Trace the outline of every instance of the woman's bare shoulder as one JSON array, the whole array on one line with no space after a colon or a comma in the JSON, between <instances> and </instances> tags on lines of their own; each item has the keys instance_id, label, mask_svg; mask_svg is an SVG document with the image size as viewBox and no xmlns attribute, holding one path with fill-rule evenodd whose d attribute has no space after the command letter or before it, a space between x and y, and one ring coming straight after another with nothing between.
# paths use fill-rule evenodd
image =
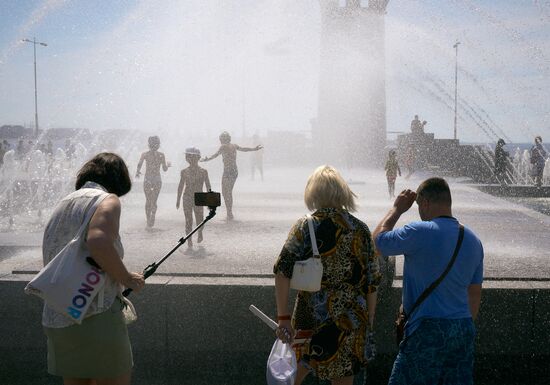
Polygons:
<instances>
[{"instance_id":1,"label":"woman's bare shoulder","mask_svg":"<svg viewBox=\"0 0 550 385\"><path fill-rule=\"evenodd\" d=\"M120 213L121 209L121 203L119 197L114 194L109 194L99 205L97 209L99 211L103 212L107 214L115 214Z\"/></svg>"}]
</instances>

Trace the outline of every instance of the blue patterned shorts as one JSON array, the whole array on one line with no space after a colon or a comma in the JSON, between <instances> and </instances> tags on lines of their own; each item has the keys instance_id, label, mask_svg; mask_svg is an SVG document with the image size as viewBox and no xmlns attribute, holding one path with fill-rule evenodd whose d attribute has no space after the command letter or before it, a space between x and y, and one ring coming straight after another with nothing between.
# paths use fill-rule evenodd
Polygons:
<instances>
[{"instance_id":1,"label":"blue patterned shorts","mask_svg":"<svg viewBox=\"0 0 550 385\"><path fill-rule=\"evenodd\" d=\"M432 318L423 320L417 329L409 336L403 340L399 347L399 352L394 364L388 385L473 385L473 377L474 348L475 328L471 318L459 319L448 319Z\"/></svg>"}]
</instances>

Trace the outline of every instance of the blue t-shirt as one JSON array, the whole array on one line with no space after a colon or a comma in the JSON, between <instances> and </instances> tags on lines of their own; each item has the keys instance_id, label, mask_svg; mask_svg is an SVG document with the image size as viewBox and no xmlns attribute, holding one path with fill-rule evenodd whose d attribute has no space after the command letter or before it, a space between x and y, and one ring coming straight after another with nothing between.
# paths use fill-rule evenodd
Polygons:
<instances>
[{"instance_id":1,"label":"blue t-shirt","mask_svg":"<svg viewBox=\"0 0 550 385\"><path fill-rule=\"evenodd\" d=\"M450 261L458 240L459 224L455 218L449 217L439 217L431 220L414 222L397 229L379 234L376 238L376 248L385 256L404 254L403 289L403 306L407 315L417 299L426 288L441 275ZM408 320L405 331L406 336L410 335L418 326L423 318L434 318L457 319L471 317L468 296L468 288L470 284L481 284L483 280L483 250L481 242L473 232L465 227L463 241L456 259L449 273L437 287L417 308Z\"/></svg>"}]
</instances>

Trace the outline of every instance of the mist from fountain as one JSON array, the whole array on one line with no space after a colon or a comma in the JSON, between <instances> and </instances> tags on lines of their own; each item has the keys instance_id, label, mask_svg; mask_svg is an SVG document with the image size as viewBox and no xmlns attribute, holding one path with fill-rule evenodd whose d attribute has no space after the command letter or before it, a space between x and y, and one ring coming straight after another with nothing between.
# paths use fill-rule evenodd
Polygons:
<instances>
[{"instance_id":1,"label":"mist from fountain","mask_svg":"<svg viewBox=\"0 0 550 385\"><path fill-rule=\"evenodd\" d=\"M167 159L178 160L165 176L166 188L177 181L179 170L186 166L182 153L185 147L198 146L204 154L212 154L218 148L217 135L225 128L232 133L236 143L243 144L256 131L261 134L266 150L266 166L277 167L289 156L278 150L296 142L291 134L306 132L303 145L295 146L293 164L316 165L323 162L322 154L315 153L310 144L310 119L315 116L317 91L320 24L318 1L312 1L297 5L290 2L250 7L232 3L222 7L194 2L187 5L173 1L166 3L161 11L155 2L139 2L117 25L100 36L89 49L81 51L53 72L60 86L49 84L48 121L55 121L61 117L81 126L103 127L124 127L132 132L111 146L95 139L74 144L76 157L68 161L62 148L57 148L51 160L41 158L26 171L13 154L6 153L0 190L1 205L0 219L22 216L35 220L38 210L46 210L72 188L72 182L79 166L92 155L106 149L119 153L127 162L132 175L149 134L159 134ZM390 19L395 5L391 1L386 20L398 32L388 40L387 84L395 90L388 93L389 117L407 128L408 120L399 109L401 103L429 104L430 108L445 116L450 128L454 106L454 87L451 69L455 62L451 41L457 33L434 15L427 24L407 24ZM506 105L505 98L471 72L467 65L459 63L460 88L458 103L458 121L461 138L478 138L478 142L493 143L501 137L510 143L517 132L512 132L494 112L494 105ZM485 48L475 39L463 43L482 56L482 60L498 75L509 75L511 88L524 89L526 85L507 72L502 53L483 55ZM458 6L490 23L496 31L515 37L511 46L521 46L524 39L518 31L496 22L494 16L485 14L465 4ZM421 40L426 51L424 60L438 59L442 67L436 71L409 58L418 54L408 47L410 40ZM514 160L514 181L530 184L530 162L524 155ZM522 137L534 138L535 130L512 113L509 118ZM546 56L537 54L543 47L519 47L539 65ZM221 174L219 162L207 165L213 181ZM411 90L420 99L400 100L400 90ZM290 138L279 147L267 139L271 130L274 139ZM349 178L361 182L368 174L360 170ZM134 34L139 37L122 46L120 37ZM476 149L480 155L489 154L489 145ZM14 229L25 230L24 221L16 221ZM239 158L240 167L247 163L244 155ZM16 198L21 191L30 200ZM345 135L346 127L338 127L339 134ZM15 51L3 58L9 61ZM92 132L94 136L102 135L100 130ZM47 138L44 132L37 144ZM485 167L495 166L487 159ZM181 20L195 20L190 25Z\"/></svg>"},{"instance_id":2,"label":"mist from fountain","mask_svg":"<svg viewBox=\"0 0 550 385\"><path fill-rule=\"evenodd\" d=\"M51 154L43 152L39 149L39 143L44 142L49 138L46 130L31 148L21 154L12 149L6 152L3 157L4 163L0 171L0 225L3 221L4 228L13 231L35 231L43 225L43 211L49 212L60 199L74 189L74 183L78 169L99 151L110 151L118 153L125 158L134 159L139 156L136 150L135 138L128 134L113 147L107 149L98 139L99 135L89 143L89 149L78 140L74 145L74 149L71 149L72 156L68 156L68 152L60 147L56 147Z\"/></svg>"}]
</instances>

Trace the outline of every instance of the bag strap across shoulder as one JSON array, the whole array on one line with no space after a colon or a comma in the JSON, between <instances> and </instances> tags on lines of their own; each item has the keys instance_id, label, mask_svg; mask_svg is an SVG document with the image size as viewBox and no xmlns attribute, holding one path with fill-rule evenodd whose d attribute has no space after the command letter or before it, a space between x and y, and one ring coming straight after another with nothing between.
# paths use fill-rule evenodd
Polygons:
<instances>
[{"instance_id":1,"label":"bag strap across shoulder","mask_svg":"<svg viewBox=\"0 0 550 385\"><path fill-rule=\"evenodd\" d=\"M307 219L309 230L313 255L313 257L317 258L321 257L320 256L317 245L312 218L311 214L307 214Z\"/></svg>"},{"instance_id":2,"label":"bag strap across shoulder","mask_svg":"<svg viewBox=\"0 0 550 385\"><path fill-rule=\"evenodd\" d=\"M65 255L62 260L58 263L56 270L52 276L50 281L52 284L56 282L64 264L67 262L67 255L63 254L63 251L73 242L82 242L81 239L83 240L82 236L98 206L109 194L105 193L105 194L98 195L91 200L86 209L86 214L81 226L71 241L50 261L50 263L61 255Z\"/></svg>"},{"instance_id":3,"label":"bag strap across shoulder","mask_svg":"<svg viewBox=\"0 0 550 385\"><path fill-rule=\"evenodd\" d=\"M86 209L86 214L83 222L78 231L73 239L77 239L81 237L89 223L92 217L100 204L109 194L105 193L93 198Z\"/></svg>"},{"instance_id":4,"label":"bag strap across shoulder","mask_svg":"<svg viewBox=\"0 0 550 385\"><path fill-rule=\"evenodd\" d=\"M408 315L406 313L404 318L408 319L418 307L435 289L444 279L451 269L455 261L461 246L464 236L464 226L461 224L459 224L459 233L457 242L451 259L443 273L427 288L422 293L418 298L411 309Z\"/></svg>"}]
</instances>

